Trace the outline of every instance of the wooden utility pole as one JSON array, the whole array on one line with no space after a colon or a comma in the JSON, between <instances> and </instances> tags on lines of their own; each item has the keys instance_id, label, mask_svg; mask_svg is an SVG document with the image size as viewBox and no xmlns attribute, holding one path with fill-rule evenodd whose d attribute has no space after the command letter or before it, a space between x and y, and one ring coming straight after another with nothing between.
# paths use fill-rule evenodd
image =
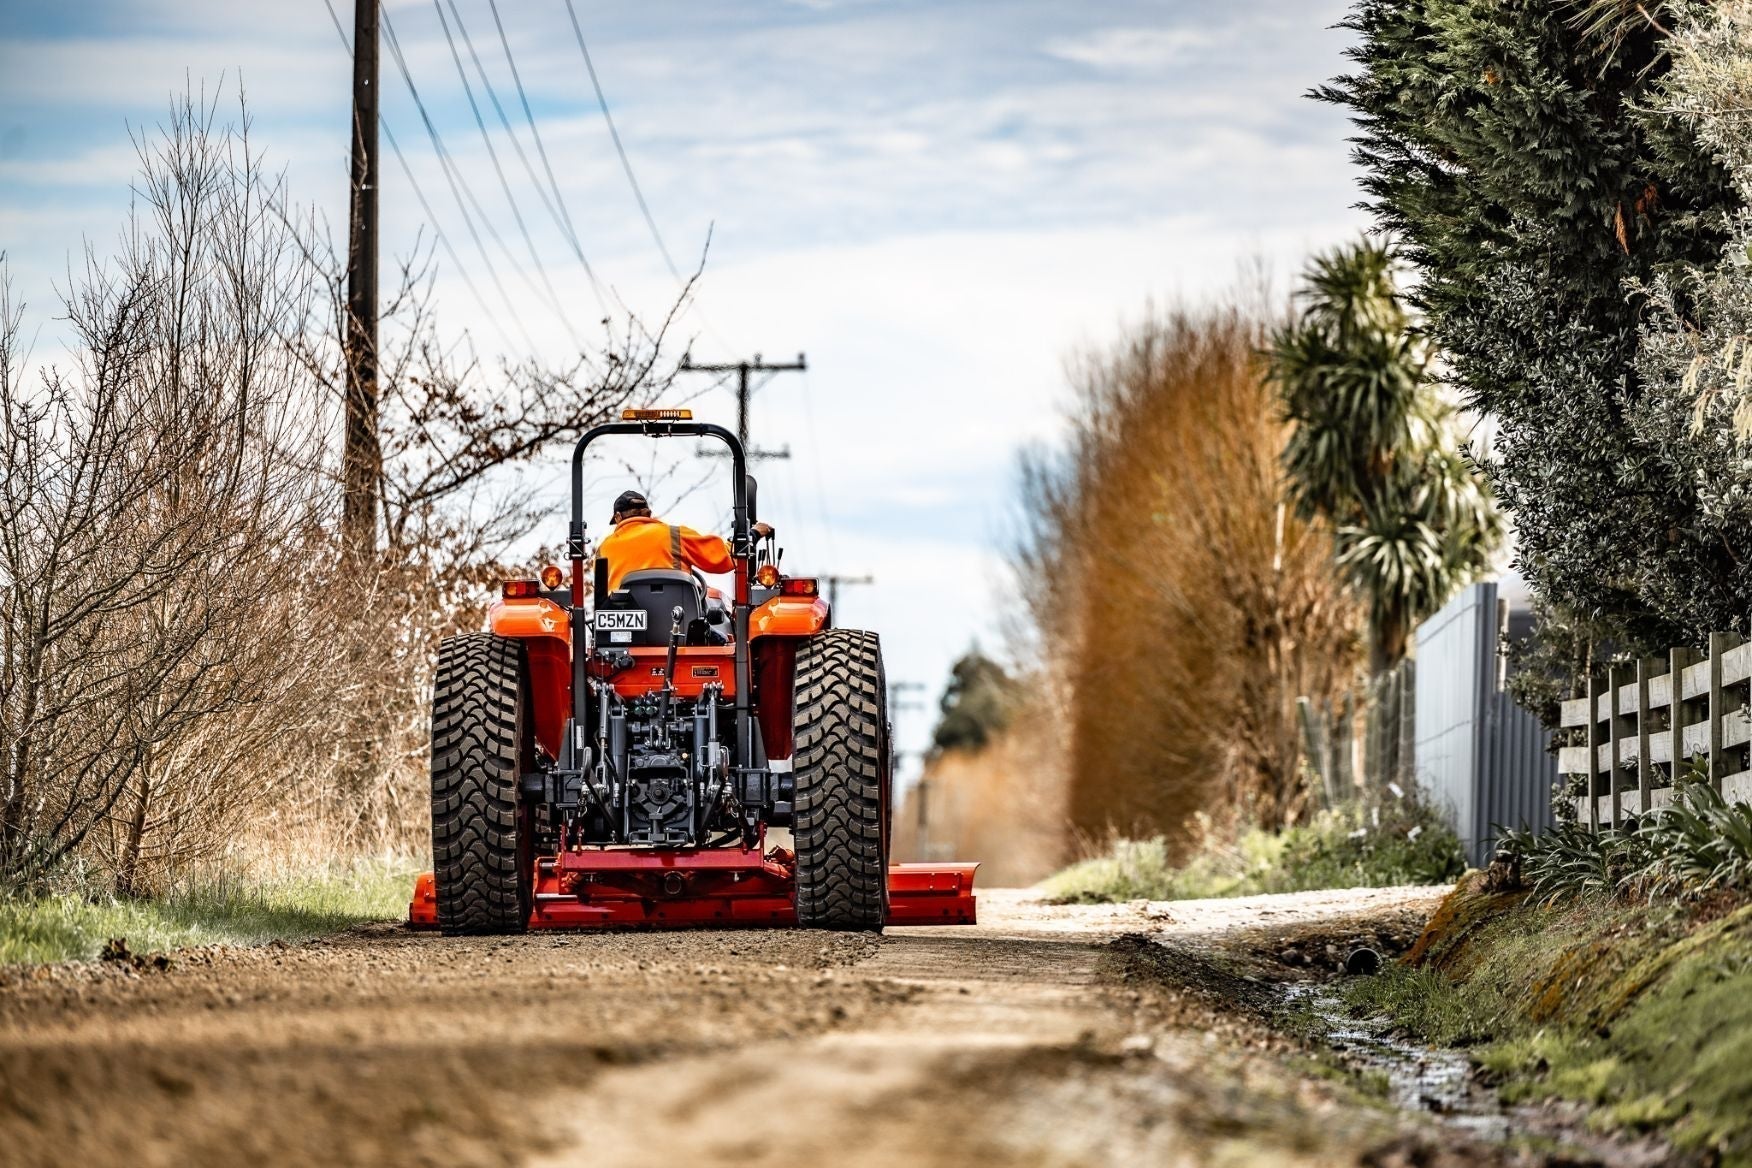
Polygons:
<instances>
[{"instance_id":1,"label":"wooden utility pole","mask_svg":"<svg viewBox=\"0 0 1752 1168\"><path fill-rule=\"evenodd\" d=\"M788 449L773 451L755 449L750 446L750 401L752 392L750 374L759 372L774 373L789 371L807 371L805 354L799 353L796 362L780 364L764 363L759 353L752 360L731 364L694 364L690 355L684 356L679 372L736 373L738 377L738 408L737 435L749 461L772 459L786 459L790 457Z\"/></svg>"},{"instance_id":2,"label":"wooden utility pole","mask_svg":"<svg viewBox=\"0 0 1752 1168\"><path fill-rule=\"evenodd\" d=\"M828 600L830 609L837 610L837 602L840 586L873 585L875 581L872 575L851 576L834 574L830 574L820 578L827 584L828 592Z\"/></svg>"},{"instance_id":3,"label":"wooden utility pole","mask_svg":"<svg viewBox=\"0 0 1752 1168\"><path fill-rule=\"evenodd\" d=\"M379 0L355 0L355 9L347 305L344 340L347 369L342 460L342 534L345 553L354 564L366 564L375 556L381 461L378 426L377 292L378 276L378 98Z\"/></svg>"}]
</instances>

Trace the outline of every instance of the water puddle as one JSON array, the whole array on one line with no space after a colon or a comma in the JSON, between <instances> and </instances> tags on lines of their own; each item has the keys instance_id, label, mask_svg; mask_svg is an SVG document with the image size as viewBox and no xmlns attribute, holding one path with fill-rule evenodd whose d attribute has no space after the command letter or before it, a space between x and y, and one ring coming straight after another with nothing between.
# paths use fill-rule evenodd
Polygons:
<instances>
[{"instance_id":1,"label":"water puddle","mask_svg":"<svg viewBox=\"0 0 1752 1168\"><path fill-rule=\"evenodd\" d=\"M1672 1148L1656 1136L1591 1131L1585 1107L1554 1101L1510 1106L1502 1103L1496 1091L1482 1084L1470 1060L1460 1051L1424 1047L1396 1033L1384 1017L1354 1018L1331 987L1302 981L1282 986L1285 1004L1310 1011L1321 1021L1323 1040L1349 1067L1386 1076L1388 1100L1398 1109L1426 1114L1440 1123L1496 1144L1518 1143L1544 1149L1553 1159L1537 1159L1537 1163L1611 1165L1615 1168L1657 1168L1679 1162Z\"/></svg>"},{"instance_id":2,"label":"water puddle","mask_svg":"<svg viewBox=\"0 0 1752 1168\"><path fill-rule=\"evenodd\" d=\"M1334 993L1323 985L1303 982L1284 986L1286 1004L1309 1010L1322 1022L1324 1041L1351 1066L1386 1076L1388 1100L1397 1108L1429 1114L1485 1140L1502 1143L1523 1130L1495 1093L1479 1084L1469 1059L1462 1052L1427 1048L1395 1034L1386 1018L1354 1018Z\"/></svg>"}]
</instances>

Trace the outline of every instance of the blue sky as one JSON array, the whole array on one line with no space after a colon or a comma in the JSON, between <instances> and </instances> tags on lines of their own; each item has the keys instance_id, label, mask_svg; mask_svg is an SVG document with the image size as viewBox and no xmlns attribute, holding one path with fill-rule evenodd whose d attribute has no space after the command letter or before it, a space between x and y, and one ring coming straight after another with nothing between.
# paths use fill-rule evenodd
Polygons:
<instances>
[{"instance_id":1,"label":"blue sky","mask_svg":"<svg viewBox=\"0 0 1752 1168\"><path fill-rule=\"evenodd\" d=\"M1339 242L1363 226L1341 115L1300 95L1343 67L1342 0L1166 0L1157 3L840 0L621 3L575 0L594 60L653 214L676 260L690 267L711 228L712 251L689 332L700 360L809 352L810 374L778 378L755 400L756 441L795 453L762 469L764 510L786 536L787 567L876 574L878 585L846 592L840 621L883 633L893 676L940 686L950 660L977 635L992 644L1017 449L1055 434L1068 354L1110 340L1149 305L1223 289L1247 263L1263 261L1285 285L1307 251ZM87 242L106 251L123 225L134 161L128 130L151 129L183 85L246 87L257 145L286 170L294 199L323 209L338 229L344 213L350 63L322 0L113 0L52 4L0 0L0 242L47 356L55 354L54 291ZM561 0L499 0L499 11L577 230L593 266L627 304L649 315L675 293L614 156ZM430 0L386 4L420 94L476 195L506 232L511 257L487 244L515 315L541 352L563 353L567 327L536 290ZM386 46L383 110L461 263L497 302ZM562 303L587 320L599 315L581 271L499 135L494 142ZM489 354L526 346L500 337L450 264L437 285L442 317ZM384 163L384 249L405 253L426 220L398 167ZM514 100L486 0L454 1L502 101ZM734 403L721 393L695 403L702 414L728 422ZM920 746L930 718L903 715L903 744ZM351 0L334 0L350 32Z\"/></svg>"}]
</instances>

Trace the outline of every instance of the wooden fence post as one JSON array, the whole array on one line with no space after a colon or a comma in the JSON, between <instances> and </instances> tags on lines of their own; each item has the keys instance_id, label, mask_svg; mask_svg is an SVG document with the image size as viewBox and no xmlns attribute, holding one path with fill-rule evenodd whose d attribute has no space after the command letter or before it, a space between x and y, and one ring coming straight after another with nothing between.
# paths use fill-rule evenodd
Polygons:
<instances>
[{"instance_id":1,"label":"wooden fence post","mask_svg":"<svg viewBox=\"0 0 1752 1168\"><path fill-rule=\"evenodd\" d=\"M1723 657L1732 645L1730 635L1725 633L1710 633L1708 641L1708 696L1707 701L1708 781L1720 793L1726 760L1723 742L1723 723L1727 713L1723 697Z\"/></svg>"},{"instance_id":2,"label":"wooden fence post","mask_svg":"<svg viewBox=\"0 0 1752 1168\"><path fill-rule=\"evenodd\" d=\"M1610 825L1615 828L1622 827L1624 821L1619 779L1619 773L1623 763L1623 743L1633 730L1623 697L1623 691L1634 677L1634 672L1624 665L1613 665L1608 672L1611 720L1608 729L1610 737L1610 769L1607 776L1610 812Z\"/></svg>"},{"instance_id":3,"label":"wooden fence post","mask_svg":"<svg viewBox=\"0 0 1752 1168\"><path fill-rule=\"evenodd\" d=\"M1687 668L1696 661L1697 655L1693 649L1681 647L1670 650L1669 659L1670 684L1672 688L1669 715L1670 785L1676 795L1688 763L1684 734L1692 706L1684 697L1684 675Z\"/></svg>"},{"instance_id":4,"label":"wooden fence post","mask_svg":"<svg viewBox=\"0 0 1752 1168\"><path fill-rule=\"evenodd\" d=\"M1304 740L1304 750L1308 768L1318 777L1320 793L1326 808L1334 807L1337 801L1331 765L1331 753L1328 740L1331 733L1330 715L1321 715L1317 724L1313 703L1305 696L1297 697L1297 709Z\"/></svg>"},{"instance_id":5,"label":"wooden fence post","mask_svg":"<svg viewBox=\"0 0 1752 1168\"><path fill-rule=\"evenodd\" d=\"M1347 801L1355 798L1357 791L1358 744L1355 726L1355 694L1353 686L1343 694L1340 729L1338 735L1337 765L1335 769L1341 780L1340 786L1344 790Z\"/></svg>"},{"instance_id":6,"label":"wooden fence post","mask_svg":"<svg viewBox=\"0 0 1752 1168\"><path fill-rule=\"evenodd\" d=\"M1638 816L1643 816L1652 810L1653 792L1653 777L1651 755L1651 734L1650 681L1660 671L1661 663L1657 657L1643 657L1638 660L1636 668L1637 690L1638 780Z\"/></svg>"},{"instance_id":7,"label":"wooden fence post","mask_svg":"<svg viewBox=\"0 0 1752 1168\"><path fill-rule=\"evenodd\" d=\"M1399 665L1399 732L1397 736L1398 751L1395 765L1401 785L1409 790L1417 780L1415 759L1416 741L1416 661L1408 658Z\"/></svg>"},{"instance_id":8,"label":"wooden fence post","mask_svg":"<svg viewBox=\"0 0 1752 1168\"><path fill-rule=\"evenodd\" d=\"M1324 733L1323 745L1328 784L1335 807L1350 795L1348 776L1349 771L1348 762L1351 745L1348 738L1349 720L1341 718L1340 710L1331 699L1323 700L1321 723Z\"/></svg>"},{"instance_id":9,"label":"wooden fence post","mask_svg":"<svg viewBox=\"0 0 1752 1168\"><path fill-rule=\"evenodd\" d=\"M1600 828L1599 805L1599 795L1604 793L1600 788L1600 748L1603 744L1600 728L1601 724L1599 705L1602 689L1601 682L1597 674L1590 673L1586 689L1588 708L1586 726L1587 763L1586 768L1587 823L1591 829L1596 831Z\"/></svg>"}]
</instances>

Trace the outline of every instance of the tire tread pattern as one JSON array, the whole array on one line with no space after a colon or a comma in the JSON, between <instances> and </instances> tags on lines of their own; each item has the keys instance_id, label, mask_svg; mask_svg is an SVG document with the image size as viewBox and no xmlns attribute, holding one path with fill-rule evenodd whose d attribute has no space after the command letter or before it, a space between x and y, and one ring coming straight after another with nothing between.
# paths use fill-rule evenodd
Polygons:
<instances>
[{"instance_id":1,"label":"tire tread pattern","mask_svg":"<svg viewBox=\"0 0 1752 1168\"><path fill-rule=\"evenodd\" d=\"M527 929L533 873L525 871L519 846L519 778L528 756L525 648L520 642L486 632L450 637L441 644L432 704L432 837L438 921L444 934L519 934Z\"/></svg>"},{"instance_id":2,"label":"tire tread pattern","mask_svg":"<svg viewBox=\"0 0 1752 1168\"><path fill-rule=\"evenodd\" d=\"M886 913L887 835L885 828L888 765L886 699L879 638L872 632L833 629L814 636L798 647L794 679L795 759L796 916L802 926L842 930L881 930Z\"/></svg>"}]
</instances>

